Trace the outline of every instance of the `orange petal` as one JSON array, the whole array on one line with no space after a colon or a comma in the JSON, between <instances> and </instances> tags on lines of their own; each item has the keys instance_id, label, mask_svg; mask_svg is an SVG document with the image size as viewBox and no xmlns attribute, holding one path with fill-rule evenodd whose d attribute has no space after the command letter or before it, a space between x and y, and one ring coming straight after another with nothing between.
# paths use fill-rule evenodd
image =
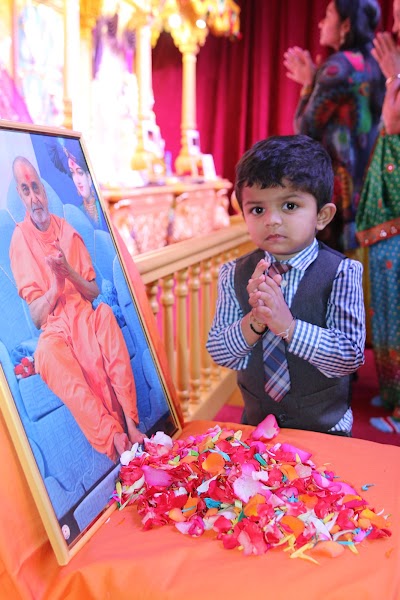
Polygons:
<instances>
[{"instance_id":1,"label":"orange petal","mask_svg":"<svg viewBox=\"0 0 400 600\"><path fill-rule=\"evenodd\" d=\"M360 513L360 517L363 518L369 519L372 524L379 529L388 527L388 521L383 517L379 515L377 515L372 511L369 509L365 509Z\"/></svg>"},{"instance_id":2,"label":"orange petal","mask_svg":"<svg viewBox=\"0 0 400 600\"><path fill-rule=\"evenodd\" d=\"M189 497L187 501L182 510L183 513L186 519L194 514L197 505L199 501L199 498L194 498L190 496Z\"/></svg>"},{"instance_id":3,"label":"orange petal","mask_svg":"<svg viewBox=\"0 0 400 600\"><path fill-rule=\"evenodd\" d=\"M339 525L335 524L335 526L334 524L330 530L330 532L332 535L340 531L341 529Z\"/></svg>"},{"instance_id":4,"label":"orange petal","mask_svg":"<svg viewBox=\"0 0 400 600\"><path fill-rule=\"evenodd\" d=\"M330 557L335 558L341 555L345 551L345 547L343 545L333 541L320 541L311 549L310 553L313 555L326 556Z\"/></svg>"},{"instance_id":5,"label":"orange petal","mask_svg":"<svg viewBox=\"0 0 400 600\"><path fill-rule=\"evenodd\" d=\"M287 477L289 481L292 481L299 478L298 474L293 466L289 464L285 464L280 467L281 472Z\"/></svg>"},{"instance_id":6,"label":"orange petal","mask_svg":"<svg viewBox=\"0 0 400 600\"><path fill-rule=\"evenodd\" d=\"M297 518L291 515L285 515L280 519L280 523L285 527L283 528L287 531L293 532L296 538L304 531L305 526L304 522Z\"/></svg>"},{"instance_id":7,"label":"orange petal","mask_svg":"<svg viewBox=\"0 0 400 600\"><path fill-rule=\"evenodd\" d=\"M256 494L248 501L243 510L244 513L247 517L252 516L257 516L258 514L258 506L261 504L265 504L266 499L263 495L259 494Z\"/></svg>"},{"instance_id":8,"label":"orange petal","mask_svg":"<svg viewBox=\"0 0 400 600\"><path fill-rule=\"evenodd\" d=\"M361 529L366 530L370 528L371 526L371 522L369 519L365 518L359 518L358 522L357 520L358 525Z\"/></svg>"},{"instance_id":9,"label":"orange petal","mask_svg":"<svg viewBox=\"0 0 400 600\"><path fill-rule=\"evenodd\" d=\"M349 494L345 494L342 499L342 503L346 503L353 500L362 500L362 499L359 495Z\"/></svg>"},{"instance_id":10,"label":"orange petal","mask_svg":"<svg viewBox=\"0 0 400 600\"><path fill-rule=\"evenodd\" d=\"M223 470L225 465L225 461L221 454L217 453L218 452L214 452L208 454L207 458L202 462L202 468L208 472L215 474L219 473Z\"/></svg>"},{"instance_id":11,"label":"orange petal","mask_svg":"<svg viewBox=\"0 0 400 600\"><path fill-rule=\"evenodd\" d=\"M318 501L318 497L316 496L311 496L307 494L300 494L299 496L299 500L304 503L307 508L312 508L316 505Z\"/></svg>"},{"instance_id":12,"label":"orange petal","mask_svg":"<svg viewBox=\"0 0 400 600\"><path fill-rule=\"evenodd\" d=\"M178 522L182 522L186 520L185 516L179 508L175 507L170 510L168 514L169 518L173 521Z\"/></svg>"}]
</instances>

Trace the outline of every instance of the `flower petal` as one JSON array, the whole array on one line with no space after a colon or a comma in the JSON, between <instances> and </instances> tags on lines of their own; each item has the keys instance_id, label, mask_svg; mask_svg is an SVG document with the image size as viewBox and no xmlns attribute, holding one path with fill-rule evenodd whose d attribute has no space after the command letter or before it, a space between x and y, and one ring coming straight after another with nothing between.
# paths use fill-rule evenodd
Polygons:
<instances>
[{"instance_id":1,"label":"flower petal","mask_svg":"<svg viewBox=\"0 0 400 600\"><path fill-rule=\"evenodd\" d=\"M255 440L267 439L272 439L278 434L280 430L278 424L274 415L269 414L256 428L251 434L251 438Z\"/></svg>"}]
</instances>

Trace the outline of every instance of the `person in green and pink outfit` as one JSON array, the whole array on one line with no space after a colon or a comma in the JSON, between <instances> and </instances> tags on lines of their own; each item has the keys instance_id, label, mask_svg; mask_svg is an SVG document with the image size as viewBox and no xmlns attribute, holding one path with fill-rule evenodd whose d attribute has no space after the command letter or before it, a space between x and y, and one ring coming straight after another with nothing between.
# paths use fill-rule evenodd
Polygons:
<instances>
[{"instance_id":1,"label":"person in green and pink outfit","mask_svg":"<svg viewBox=\"0 0 400 600\"><path fill-rule=\"evenodd\" d=\"M390 412L390 416L370 418L371 424L381 431L400 434L400 47L388 31L376 35L373 53L386 79L386 93L382 109L383 126L371 159L370 166L367 173L356 218L357 236L361 245L369 248L369 271L371 290L371 311L372 341L379 382L380 397L372 399L372 404L385 406ZM399 42L400 26L400 0L394 0L393 5L394 22L393 31Z\"/></svg>"}]
</instances>

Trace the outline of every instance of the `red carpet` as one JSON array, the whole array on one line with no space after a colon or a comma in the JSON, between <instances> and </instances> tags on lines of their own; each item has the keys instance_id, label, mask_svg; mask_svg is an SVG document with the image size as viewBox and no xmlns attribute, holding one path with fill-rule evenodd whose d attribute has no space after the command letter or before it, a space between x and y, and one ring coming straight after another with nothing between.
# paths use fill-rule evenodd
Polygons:
<instances>
[{"instance_id":1,"label":"red carpet","mask_svg":"<svg viewBox=\"0 0 400 600\"><path fill-rule=\"evenodd\" d=\"M354 414L353 436L357 438L366 439L381 443L389 444L400 446L400 434L381 432L370 425L369 420L372 417L387 416L391 415L388 411L380 407L373 407L370 403L371 399L379 393L376 371L372 349L367 349L365 353L366 361L364 365L358 370L358 379L353 384L353 393L352 406ZM242 411L242 407L233 405L225 404L215 417L216 420L231 422L240 422Z\"/></svg>"}]
</instances>

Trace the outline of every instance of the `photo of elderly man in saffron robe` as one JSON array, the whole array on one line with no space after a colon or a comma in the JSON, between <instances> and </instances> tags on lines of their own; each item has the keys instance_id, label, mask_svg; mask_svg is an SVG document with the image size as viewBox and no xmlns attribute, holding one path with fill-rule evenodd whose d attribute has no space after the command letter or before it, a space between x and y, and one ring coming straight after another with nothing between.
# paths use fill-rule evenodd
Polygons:
<instances>
[{"instance_id":1,"label":"photo of elderly man in saffron robe","mask_svg":"<svg viewBox=\"0 0 400 600\"><path fill-rule=\"evenodd\" d=\"M120 467L119 458L124 451L158 431L173 435L180 429L173 398L172 382L166 368L166 359L158 347L150 308L140 281L105 209L89 162L88 171L100 201L102 227L96 227L76 202L75 185L53 163L48 147L60 140L76 152L78 147L88 161L80 134L2 122L0 129L0 411L5 419L38 506L52 535L62 536L70 547L95 523L109 505Z\"/></svg>"},{"instance_id":2,"label":"photo of elderly man in saffron robe","mask_svg":"<svg viewBox=\"0 0 400 600\"><path fill-rule=\"evenodd\" d=\"M100 294L90 256L81 237L65 220L50 213L45 189L35 169L27 159L20 156L13 161L13 172L18 193L26 209L25 219L16 226L10 245L11 266L17 285L19 295L27 302L32 319L37 328L42 330L35 354L35 368L49 387L68 407L87 438L95 449L106 454L113 460L136 442L143 442L144 435L137 429L138 420L135 384L124 339L111 308L103 302L94 311L91 302Z\"/></svg>"}]
</instances>

